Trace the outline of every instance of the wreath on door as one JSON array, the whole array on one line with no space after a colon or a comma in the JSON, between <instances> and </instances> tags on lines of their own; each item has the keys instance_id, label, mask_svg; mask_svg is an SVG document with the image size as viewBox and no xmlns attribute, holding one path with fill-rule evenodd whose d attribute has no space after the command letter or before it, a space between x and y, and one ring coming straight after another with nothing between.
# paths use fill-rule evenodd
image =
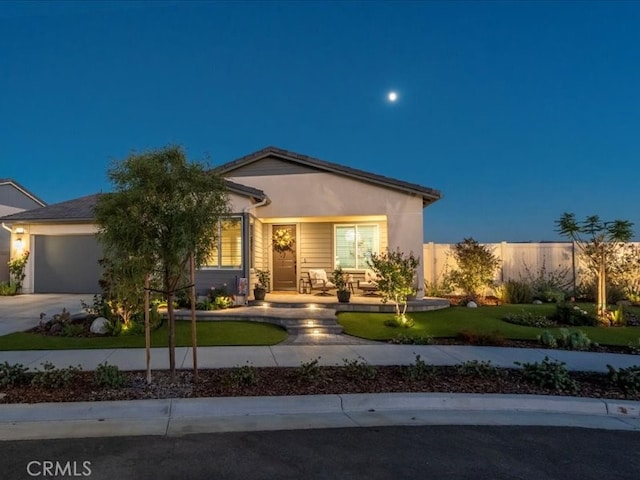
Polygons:
<instances>
[{"instance_id":1,"label":"wreath on door","mask_svg":"<svg viewBox=\"0 0 640 480\"><path fill-rule=\"evenodd\" d=\"M280 228L273 233L272 242L274 250L280 253L283 253L287 251L291 251L294 241L290 231L288 229Z\"/></svg>"}]
</instances>

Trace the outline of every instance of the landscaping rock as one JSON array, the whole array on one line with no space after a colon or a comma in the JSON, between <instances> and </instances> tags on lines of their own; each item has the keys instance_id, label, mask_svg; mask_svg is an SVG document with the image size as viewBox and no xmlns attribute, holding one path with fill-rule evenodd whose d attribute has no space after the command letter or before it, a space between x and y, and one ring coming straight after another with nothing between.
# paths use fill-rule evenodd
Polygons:
<instances>
[{"instance_id":1,"label":"landscaping rock","mask_svg":"<svg viewBox=\"0 0 640 480\"><path fill-rule=\"evenodd\" d=\"M543 303L541 300L537 299L532 302L532 303L536 305L539 305Z\"/></svg>"},{"instance_id":2,"label":"landscaping rock","mask_svg":"<svg viewBox=\"0 0 640 480\"><path fill-rule=\"evenodd\" d=\"M477 308L478 306L476 302L472 301L468 302L466 306L469 308Z\"/></svg>"},{"instance_id":3,"label":"landscaping rock","mask_svg":"<svg viewBox=\"0 0 640 480\"><path fill-rule=\"evenodd\" d=\"M48 333L51 335L57 335L62 329L62 325L59 323L55 323L51 325L51 326Z\"/></svg>"},{"instance_id":4,"label":"landscaping rock","mask_svg":"<svg viewBox=\"0 0 640 480\"><path fill-rule=\"evenodd\" d=\"M107 318L101 317L97 317L92 323L90 329L91 333L98 334L103 334L107 333L106 322L108 322Z\"/></svg>"}]
</instances>

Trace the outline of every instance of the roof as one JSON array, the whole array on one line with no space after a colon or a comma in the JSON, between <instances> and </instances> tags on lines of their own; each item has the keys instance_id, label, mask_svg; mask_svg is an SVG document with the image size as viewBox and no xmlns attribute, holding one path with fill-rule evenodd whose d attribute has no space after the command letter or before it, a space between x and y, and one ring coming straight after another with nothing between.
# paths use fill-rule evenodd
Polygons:
<instances>
[{"instance_id":1,"label":"roof","mask_svg":"<svg viewBox=\"0 0 640 480\"><path fill-rule=\"evenodd\" d=\"M54 204L9 215L1 218L0 220L9 222L18 221L59 222L71 221L76 222L84 221L91 222L94 218L93 211L100 193L91 195Z\"/></svg>"},{"instance_id":2,"label":"roof","mask_svg":"<svg viewBox=\"0 0 640 480\"><path fill-rule=\"evenodd\" d=\"M11 185L25 195L30 198L37 203L43 206L47 205L47 203L35 195L20 184L12 179L8 178L0 178L0 185L10 184Z\"/></svg>"},{"instance_id":3,"label":"roof","mask_svg":"<svg viewBox=\"0 0 640 480\"><path fill-rule=\"evenodd\" d=\"M94 222L94 208L98 199L101 194L94 194L39 208L16 213L1 218L0 220L10 222L18 221L22 222L31 221L39 223L52 222ZM225 179L225 183L229 191L257 199L259 201L264 200L267 198L264 192L258 189L242 185Z\"/></svg>"},{"instance_id":4,"label":"roof","mask_svg":"<svg viewBox=\"0 0 640 480\"><path fill-rule=\"evenodd\" d=\"M231 173L235 169L248 165L270 156L274 156L284 160L312 167L321 170L334 173L412 194L422 196L424 206L439 200L442 196L440 191L412 183L384 176L300 154L272 146L268 146L256 152L214 168L215 172L223 175Z\"/></svg>"}]
</instances>

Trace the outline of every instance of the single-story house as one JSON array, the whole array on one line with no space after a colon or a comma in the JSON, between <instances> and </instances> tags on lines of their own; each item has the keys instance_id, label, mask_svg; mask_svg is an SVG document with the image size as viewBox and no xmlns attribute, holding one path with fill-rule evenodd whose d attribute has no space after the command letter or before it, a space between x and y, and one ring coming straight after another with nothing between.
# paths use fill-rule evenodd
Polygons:
<instances>
[{"instance_id":1,"label":"single-story house","mask_svg":"<svg viewBox=\"0 0 640 480\"><path fill-rule=\"evenodd\" d=\"M227 181L233 220L219 224L218 247L210 262L197 271L196 286L200 293L225 286L229 293L238 293L239 279L247 279L249 287L257 282L256 270L270 270L272 291L299 291L310 269L324 269L329 273L338 266L358 278L367 268L366 259L371 253L394 249L421 256L423 247L423 209L442 197L437 190L272 147L267 148L214 168ZM100 247L94 235L97 230L92 213L98 194L8 216L0 220L11 226L14 238L18 238L17 228L24 232L21 237L33 253L28 265L23 291L39 293L50 292L98 293ZM417 285L423 285L423 265L417 271Z\"/></svg>"},{"instance_id":2,"label":"single-story house","mask_svg":"<svg viewBox=\"0 0 640 480\"><path fill-rule=\"evenodd\" d=\"M0 180L0 217L28 210L35 209L45 206L46 203L14 180L6 178ZM7 263L10 259L11 245L11 229L8 227L0 229L0 281L9 281L9 271ZM20 242L17 242L15 246L18 251L21 247Z\"/></svg>"}]
</instances>

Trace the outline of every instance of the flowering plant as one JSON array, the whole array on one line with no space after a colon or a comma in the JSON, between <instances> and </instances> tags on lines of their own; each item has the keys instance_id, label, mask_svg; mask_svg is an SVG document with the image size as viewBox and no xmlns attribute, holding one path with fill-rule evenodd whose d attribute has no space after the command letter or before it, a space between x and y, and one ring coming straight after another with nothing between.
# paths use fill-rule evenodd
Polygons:
<instances>
[{"instance_id":1,"label":"flowering plant","mask_svg":"<svg viewBox=\"0 0 640 480\"><path fill-rule=\"evenodd\" d=\"M272 239L273 247L277 252L282 253L290 251L294 241L293 237L288 229L281 228L274 231Z\"/></svg>"},{"instance_id":2,"label":"flowering plant","mask_svg":"<svg viewBox=\"0 0 640 480\"><path fill-rule=\"evenodd\" d=\"M22 283L26 275L25 273L25 269L30 253L28 250L24 251L22 255L8 262L9 269L10 275L12 282L16 287L16 291L20 290L22 286Z\"/></svg>"}]
</instances>

